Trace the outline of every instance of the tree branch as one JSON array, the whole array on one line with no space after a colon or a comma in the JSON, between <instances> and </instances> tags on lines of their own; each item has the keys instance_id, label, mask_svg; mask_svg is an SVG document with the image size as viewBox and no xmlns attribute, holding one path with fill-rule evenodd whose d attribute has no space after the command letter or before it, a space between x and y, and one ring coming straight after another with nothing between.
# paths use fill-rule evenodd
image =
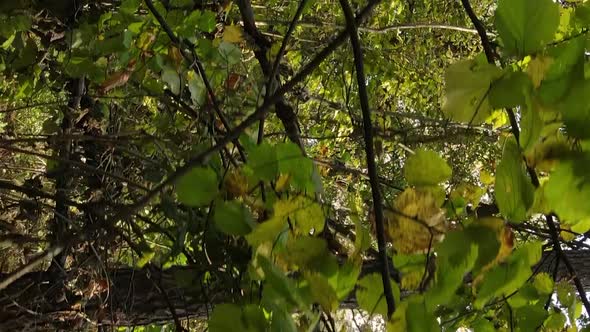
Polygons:
<instances>
[{"instance_id":1,"label":"tree branch","mask_svg":"<svg viewBox=\"0 0 590 332\"><path fill-rule=\"evenodd\" d=\"M389 259L386 251L386 247L384 225L384 217L380 191L379 180L373 143L373 134L367 89L364 71L363 54L353 13L351 8L347 0L339 0L345 16L347 29L349 33L354 55L354 61L356 70L360 101L363 119L364 136L366 156L374 207L375 217L376 232L384 293L388 308L388 318L392 315L395 310L395 305L390 278L389 265Z\"/></svg>"}]
</instances>

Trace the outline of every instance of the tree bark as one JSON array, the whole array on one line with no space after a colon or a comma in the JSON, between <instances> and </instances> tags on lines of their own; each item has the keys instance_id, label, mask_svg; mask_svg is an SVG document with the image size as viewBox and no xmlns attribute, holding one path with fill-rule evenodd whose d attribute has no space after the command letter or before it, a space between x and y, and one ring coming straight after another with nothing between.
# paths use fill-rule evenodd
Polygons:
<instances>
[{"instance_id":1,"label":"tree bark","mask_svg":"<svg viewBox=\"0 0 590 332\"><path fill-rule=\"evenodd\" d=\"M65 278L84 291L80 293L67 292L66 300L56 303L43 296L63 282L45 272L29 273L0 293L0 331L41 331L74 330L88 324L103 326L113 325L124 326L143 325L171 321L173 309L178 318L199 318L205 320L213 306L239 298L240 294L232 294L230 289L221 285L202 285L203 276L207 269L199 266L177 267L162 270L152 267L138 269L124 268L108 271L108 281L97 273L93 275L70 271ZM566 252L586 290L590 290L590 251L564 251ZM546 272L552 275L557 261L553 252L546 252L540 262L534 269L538 272ZM366 261L361 274L377 273L379 265L374 261ZM563 264L558 264L557 280L570 280L567 270ZM342 303L343 307L356 307L353 293L349 298Z\"/></svg>"}]
</instances>

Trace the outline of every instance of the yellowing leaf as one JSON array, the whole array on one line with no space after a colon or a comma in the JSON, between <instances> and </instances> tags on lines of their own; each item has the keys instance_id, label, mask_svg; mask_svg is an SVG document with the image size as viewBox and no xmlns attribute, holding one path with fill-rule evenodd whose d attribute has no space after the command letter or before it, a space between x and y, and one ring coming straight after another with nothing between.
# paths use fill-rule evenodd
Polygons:
<instances>
[{"instance_id":1,"label":"yellowing leaf","mask_svg":"<svg viewBox=\"0 0 590 332\"><path fill-rule=\"evenodd\" d=\"M493 175L489 172L485 170L481 170L480 173L480 178L481 182L485 185L491 185L495 180Z\"/></svg>"},{"instance_id":2,"label":"yellowing leaf","mask_svg":"<svg viewBox=\"0 0 590 332\"><path fill-rule=\"evenodd\" d=\"M561 226L562 231L561 229L560 235L563 240L567 242L572 241L574 238L575 240L575 235L571 230L571 226L565 224Z\"/></svg>"},{"instance_id":3,"label":"yellowing leaf","mask_svg":"<svg viewBox=\"0 0 590 332\"><path fill-rule=\"evenodd\" d=\"M277 180L276 182L275 189L277 192L281 192L285 189L286 189L288 185L291 178L292 177L288 174L281 174Z\"/></svg>"},{"instance_id":4,"label":"yellowing leaf","mask_svg":"<svg viewBox=\"0 0 590 332\"><path fill-rule=\"evenodd\" d=\"M222 40L226 42L233 43L238 43L242 41L243 39L242 34L241 27L236 25L229 25L224 28L224 30Z\"/></svg>"},{"instance_id":5,"label":"yellowing leaf","mask_svg":"<svg viewBox=\"0 0 590 332\"><path fill-rule=\"evenodd\" d=\"M534 87L537 88L540 86L548 70L551 66L554 61L551 57L541 56L537 56L529 62L527 72L531 78Z\"/></svg>"},{"instance_id":6,"label":"yellowing leaf","mask_svg":"<svg viewBox=\"0 0 590 332\"><path fill-rule=\"evenodd\" d=\"M398 253L415 253L427 251L430 245L435 243L441 238L441 234L445 231L446 225L443 211L436 202L436 198L432 193L408 188L401 194L396 199L392 210L387 210L385 215L386 229L386 233L389 239ZM429 229L432 228L432 236Z\"/></svg>"}]
</instances>

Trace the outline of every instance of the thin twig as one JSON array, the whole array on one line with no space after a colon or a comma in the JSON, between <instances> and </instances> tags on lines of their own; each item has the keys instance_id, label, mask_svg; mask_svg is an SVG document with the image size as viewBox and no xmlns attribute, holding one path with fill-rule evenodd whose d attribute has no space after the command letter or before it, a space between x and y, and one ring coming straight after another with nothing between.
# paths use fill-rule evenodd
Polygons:
<instances>
[{"instance_id":1,"label":"thin twig","mask_svg":"<svg viewBox=\"0 0 590 332\"><path fill-rule=\"evenodd\" d=\"M384 293L388 308L388 318L392 315L395 310L395 305L390 278L389 265L389 260L386 249L383 208L381 200L381 196L374 148L373 135L369 102L364 71L364 63L362 50L354 17L352 10L347 0L339 0L346 19L346 25L349 33L354 55L354 60L356 71L358 88L363 120L364 137L367 165L370 180L375 216L376 234L377 238Z\"/></svg>"}]
</instances>

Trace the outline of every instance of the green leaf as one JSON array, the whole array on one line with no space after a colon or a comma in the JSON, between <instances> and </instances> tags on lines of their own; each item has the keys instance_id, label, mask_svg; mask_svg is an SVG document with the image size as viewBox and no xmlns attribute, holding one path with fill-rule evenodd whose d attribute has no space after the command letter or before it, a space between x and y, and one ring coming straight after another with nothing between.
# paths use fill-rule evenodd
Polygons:
<instances>
[{"instance_id":1,"label":"green leaf","mask_svg":"<svg viewBox=\"0 0 590 332\"><path fill-rule=\"evenodd\" d=\"M244 235L249 234L255 224L249 210L238 201L229 201L231 202L221 201L215 208L215 213L213 219L217 228L228 235Z\"/></svg>"},{"instance_id":2,"label":"green leaf","mask_svg":"<svg viewBox=\"0 0 590 332\"><path fill-rule=\"evenodd\" d=\"M509 139L505 142L502 160L497 168L495 189L494 190L497 203L501 213L512 222L522 222L527 218L528 210L532 205L534 197L534 188L526 174L524 169L520 150L514 139Z\"/></svg>"},{"instance_id":3,"label":"green leaf","mask_svg":"<svg viewBox=\"0 0 590 332\"><path fill-rule=\"evenodd\" d=\"M239 46L231 43L225 42L221 42L218 49L222 59L229 65L233 65L239 63L241 59L241 54L242 56L241 50Z\"/></svg>"},{"instance_id":4,"label":"green leaf","mask_svg":"<svg viewBox=\"0 0 590 332\"><path fill-rule=\"evenodd\" d=\"M288 174L292 176L292 183L298 188L304 190L309 188L313 192L313 188L309 186L313 186L313 177L314 167L313 163L310 159L303 156L301 149L296 144L289 142L277 144L276 147L277 158L279 165L279 172L282 174Z\"/></svg>"},{"instance_id":5,"label":"green leaf","mask_svg":"<svg viewBox=\"0 0 590 332\"><path fill-rule=\"evenodd\" d=\"M535 275L533 282L534 287L535 287L540 294L543 294L548 295L552 293L554 288L554 284L553 280L549 274L545 272L542 272Z\"/></svg>"},{"instance_id":6,"label":"green leaf","mask_svg":"<svg viewBox=\"0 0 590 332\"><path fill-rule=\"evenodd\" d=\"M348 260L338 269L338 273L330 280L335 290L339 300L344 300L354 288L356 284L361 271L361 267L359 263L355 263L354 261ZM336 282L332 282L333 278Z\"/></svg>"},{"instance_id":7,"label":"green leaf","mask_svg":"<svg viewBox=\"0 0 590 332\"><path fill-rule=\"evenodd\" d=\"M563 331L567 321L567 319L566 315L561 312L553 312L547 318L544 322L544 326L547 330L548 331Z\"/></svg>"},{"instance_id":8,"label":"green leaf","mask_svg":"<svg viewBox=\"0 0 590 332\"><path fill-rule=\"evenodd\" d=\"M211 332L234 331L245 331L245 329L238 318L241 317L242 313L240 307L234 304L220 304L215 307L208 322L208 327Z\"/></svg>"},{"instance_id":9,"label":"green leaf","mask_svg":"<svg viewBox=\"0 0 590 332\"><path fill-rule=\"evenodd\" d=\"M263 311L261 308L255 305L246 305L242 307L234 304L219 304L214 309L208 321L208 330L214 332L236 331L243 332L252 332L265 331L268 325Z\"/></svg>"},{"instance_id":10,"label":"green leaf","mask_svg":"<svg viewBox=\"0 0 590 332\"><path fill-rule=\"evenodd\" d=\"M285 219L280 217L275 217L258 225L250 234L246 235L246 239L251 246L255 247L260 245L266 242L275 240L279 234L288 229L288 225Z\"/></svg>"},{"instance_id":11,"label":"green leaf","mask_svg":"<svg viewBox=\"0 0 590 332\"><path fill-rule=\"evenodd\" d=\"M188 81L188 86L191 97L191 101L196 105L202 105L205 103L206 93L206 88L204 83L201 77L196 75L190 75Z\"/></svg>"},{"instance_id":12,"label":"green leaf","mask_svg":"<svg viewBox=\"0 0 590 332\"><path fill-rule=\"evenodd\" d=\"M541 242L528 242L523 245L514 251L505 264L497 265L485 274L482 282L478 290L476 299L473 305L477 308L481 308L492 298L502 295L508 295L517 290L525 283L532 273L531 266L537 263L541 256L542 246Z\"/></svg>"},{"instance_id":13,"label":"green leaf","mask_svg":"<svg viewBox=\"0 0 590 332\"><path fill-rule=\"evenodd\" d=\"M427 332L442 331L436 319L432 313L427 309L423 301L409 301L408 306L406 310L406 316L407 332Z\"/></svg>"},{"instance_id":14,"label":"green leaf","mask_svg":"<svg viewBox=\"0 0 590 332\"><path fill-rule=\"evenodd\" d=\"M179 94L180 92L180 83L181 85L180 77L177 71L173 69L168 67L163 70L162 75L162 80L167 84L171 91L175 94Z\"/></svg>"},{"instance_id":15,"label":"green leaf","mask_svg":"<svg viewBox=\"0 0 590 332\"><path fill-rule=\"evenodd\" d=\"M582 157L560 162L556 169L551 174L550 178L544 185L544 197L549 208L553 211L563 220L571 224L575 224L581 222L590 217L590 204L588 204L588 197L590 197L590 174L586 168L588 164L588 158Z\"/></svg>"},{"instance_id":16,"label":"green leaf","mask_svg":"<svg viewBox=\"0 0 590 332\"><path fill-rule=\"evenodd\" d=\"M379 314L386 318L387 314L387 303L384 294L382 278L379 273L374 273L366 276L359 280L357 284L356 297L359 307L365 310L370 314ZM400 291L398 285L391 279L391 283L394 295L395 303L399 303L400 295Z\"/></svg>"},{"instance_id":17,"label":"green leaf","mask_svg":"<svg viewBox=\"0 0 590 332\"><path fill-rule=\"evenodd\" d=\"M216 27L216 15L213 11L206 10L200 15L197 28L198 27L201 31L208 33L210 33L214 31Z\"/></svg>"},{"instance_id":18,"label":"green leaf","mask_svg":"<svg viewBox=\"0 0 590 332\"><path fill-rule=\"evenodd\" d=\"M306 268L316 260L318 260L325 255L329 255L325 239L316 237L306 236L299 237L290 237L290 238L286 245L285 252L285 258L290 262L302 268Z\"/></svg>"},{"instance_id":19,"label":"green leaf","mask_svg":"<svg viewBox=\"0 0 590 332\"><path fill-rule=\"evenodd\" d=\"M217 175L211 168L197 167L192 169L178 180L175 187L179 201L184 204L190 206L202 206L210 203L216 196L218 192L218 182Z\"/></svg>"},{"instance_id":20,"label":"green leaf","mask_svg":"<svg viewBox=\"0 0 590 332\"><path fill-rule=\"evenodd\" d=\"M338 297L335 291L326 278L320 274L316 273L312 274L306 274L305 277L309 284L310 290L315 302L319 303L323 310L327 312L330 312L338 308Z\"/></svg>"},{"instance_id":21,"label":"green leaf","mask_svg":"<svg viewBox=\"0 0 590 332\"><path fill-rule=\"evenodd\" d=\"M501 78L493 82L489 94L489 101L491 106L496 109L517 107L526 103L525 97L532 89L532 83L528 75L520 71L515 72L510 72L506 74Z\"/></svg>"},{"instance_id":22,"label":"green leaf","mask_svg":"<svg viewBox=\"0 0 590 332\"><path fill-rule=\"evenodd\" d=\"M539 327L540 327L547 316L547 311L543 307L543 303L538 303L535 305L529 305L519 308L515 310L514 314L516 318L516 325L520 331L527 332L529 331L532 332L538 331Z\"/></svg>"},{"instance_id":23,"label":"green leaf","mask_svg":"<svg viewBox=\"0 0 590 332\"><path fill-rule=\"evenodd\" d=\"M441 157L435 151L422 149L417 149L415 153L408 158L404 166L404 174L409 185L424 186L436 185L449 179L452 174L452 170L445 160Z\"/></svg>"},{"instance_id":24,"label":"green leaf","mask_svg":"<svg viewBox=\"0 0 590 332\"><path fill-rule=\"evenodd\" d=\"M447 304L452 298L452 296L463 283L463 279L466 273L472 269L478 257L478 245L470 240L464 231L453 231L448 234L437 249L437 261L436 282L428 290L425 296L425 302L430 311L437 307L435 306Z\"/></svg>"},{"instance_id":25,"label":"green leaf","mask_svg":"<svg viewBox=\"0 0 590 332\"><path fill-rule=\"evenodd\" d=\"M445 75L445 91L442 111L448 116L457 121L468 123L479 124L485 121L490 114L491 108L488 97L491 84L494 80L500 77L502 73L501 69L495 66L485 63L480 63L474 60L459 61L447 68Z\"/></svg>"},{"instance_id":26,"label":"green leaf","mask_svg":"<svg viewBox=\"0 0 590 332\"><path fill-rule=\"evenodd\" d=\"M274 180L278 175L278 166L276 149L267 142L263 142L262 144L254 146L248 153L248 166L252 169L257 181L259 180L268 181Z\"/></svg>"},{"instance_id":27,"label":"green leaf","mask_svg":"<svg viewBox=\"0 0 590 332\"><path fill-rule=\"evenodd\" d=\"M473 332L495 332L496 330L493 323L492 323L488 320L484 318L480 318L475 321L475 322L471 324L471 328Z\"/></svg>"},{"instance_id":28,"label":"green leaf","mask_svg":"<svg viewBox=\"0 0 590 332\"><path fill-rule=\"evenodd\" d=\"M522 112L523 113L522 118L520 124L521 129L520 142L520 146L526 151L532 148L538 141L540 137L544 124L539 114L539 111L531 104L529 104L528 107L524 108Z\"/></svg>"},{"instance_id":29,"label":"green leaf","mask_svg":"<svg viewBox=\"0 0 590 332\"><path fill-rule=\"evenodd\" d=\"M571 87L570 92L566 97L559 109L562 115L568 134L575 137L585 139L590 138L590 133L587 129L590 125L590 81L588 80L576 84Z\"/></svg>"},{"instance_id":30,"label":"green leaf","mask_svg":"<svg viewBox=\"0 0 590 332\"><path fill-rule=\"evenodd\" d=\"M562 281L557 284L556 288L557 298L560 304L566 307L570 307L575 303L576 299L576 292L573 286L567 281Z\"/></svg>"},{"instance_id":31,"label":"green leaf","mask_svg":"<svg viewBox=\"0 0 590 332\"><path fill-rule=\"evenodd\" d=\"M547 43L551 42L559 24L559 5L551 0L499 0L495 18L495 25L501 39L504 47L508 52L519 56L523 56L534 53L540 49Z\"/></svg>"}]
</instances>

